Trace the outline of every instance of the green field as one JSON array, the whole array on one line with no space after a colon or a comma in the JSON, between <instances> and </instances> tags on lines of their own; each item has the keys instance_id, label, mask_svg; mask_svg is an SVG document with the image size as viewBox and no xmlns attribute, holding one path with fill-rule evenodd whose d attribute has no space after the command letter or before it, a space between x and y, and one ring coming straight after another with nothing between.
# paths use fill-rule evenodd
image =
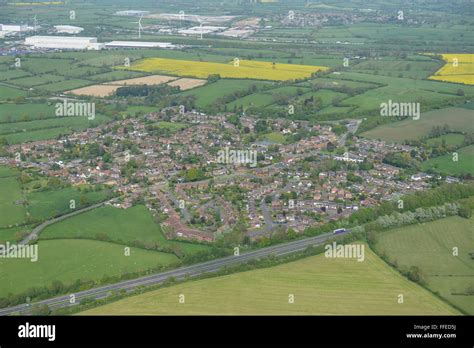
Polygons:
<instances>
[{"instance_id":1,"label":"green field","mask_svg":"<svg viewBox=\"0 0 474 348\"><path fill-rule=\"evenodd\" d=\"M192 281L128 298L84 312L87 315L211 315L254 314L307 315L311 314L324 315L388 315L441 315L458 314L455 310L416 284L409 281L388 266L366 247L365 262L358 262L354 259L332 259L319 255L265 269L249 271L203 280ZM180 304L177 297L181 294L185 294L185 304ZM404 304L399 304L397 300L399 294L404 294ZM294 304L289 304L289 294L294 294Z\"/></svg>"},{"instance_id":2,"label":"green field","mask_svg":"<svg viewBox=\"0 0 474 348\"><path fill-rule=\"evenodd\" d=\"M160 247L175 247L181 249L185 254L209 249L204 245L182 242L168 241L164 236L159 225L153 221L152 217L144 205L138 205L125 210L116 208L109 206L101 207L67 219L47 227L40 236L41 239L70 238L80 238L95 239L102 235L106 235L110 240L125 244L136 241L157 243Z\"/></svg>"},{"instance_id":3,"label":"green field","mask_svg":"<svg viewBox=\"0 0 474 348\"><path fill-rule=\"evenodd\" d=\"M9 226L15 224L24 222L26 216L26 212L25 208L22 203L23 199L22 193L20 185L15 176L8 177L0 177L0 227L4 227Z\"/></svg>"},{"instance_id":4,"label":"green field","mask_svg":"<svg viewBox=\"0 0 474 348\"><path fill-rule=\"evenodd\" d=\"M402 142L405 140L414 140L427 136L431 129L436 126L444 126L446 123L453 131L468 132L474 132L474 113L470 110L462 108L444 108L446 109L435 110L420 114L420 120L408 119L401 121L382 125L361 134L364 137L375 139L379 139L390 142Z\"/></svg>"},{"instance_id":5,"label":"green field","mask_svg":"<svg viewBox=\"0 0 474 348\"><path fill-rule=\"evenodd\" d=\"M453 161L453 153L430 159L422 163L422 169L425 170L431 169L435 171L440 173L449 175L468 174L474 175L474 145L469 146L461 148L455 151L458 155L458 161Z\"/></svg>"},{"instance_id":6,"label":"green field","mask_svg":"<svg viewBox=\"0 0 474 348\"><path fill-rule=\"evenodd\" d=\"M452 133L443 135L434 138L430 138L427 142L430 146L437 146L442 145L443 141L448 145L453 145L458 146L462 145L464 140L464 136L461 134L457 134Z\"/></svg>"},{"instance_id":7,"label":"green field","mask_svg":"<svg viewBox=\"0 0 474 348\"><path fill-rule=\"evenodd\" d=\"M162 265L169 265L177 261L177 257L171 254L132 248L129 256L125 256L123 245L97 241L85 240L53 240L49 241L40 241L38 245L38 262L32 262L28 259L0 259L0 278L2 282L0 289L0 297L4 297L10 293L18 294L32 287L49 286L53 281L57 280L69 285L78 279L85 280L100 280L105 276L117 276L126 273L142 271Z\"/></svg>"},{"instance_id":8,"label":"green field","mask_svg":"<svg viewBox=\"0 0 474 348\"><path fill-rule=\"evenodd\" d=\"M13 99L19 97L23 97L27 95L27 92L23 90L16 88L9 87L1 85L0 86L0 100L6 100Z\"/></svg>"},{"instance_id":9,"label":"green field","mask_svg":"<svg viewBox=\"0 0 474 348\"><path fill-rule=\"evenodd\" d=\"M11 122L18 122L48 118L56 117L55 114L55 109L53 104L43 103L29 103L25 104L0 104L0 122L10 123ZM6 125L2 125L2 133L5 126Z\"/></svg>"},{"instance_id":10,"label":"green field","mask_svg":"<svg viewBox=\"0 0 474 348\"><path fill-rule=\"evenodd\" d=\"M75 210L83 208L88 205L103 201L107 198L109 192L103 191L97 191L81 192L75 188L70 187L58 190L38 191L27 194L28 204L28 208L31 218L38 220L44 220L75 211L70 208L70 201L74 199Z\"/></svg>"},{"instance_id":11,"label":"green field","mask_svg":"<svg viewBox=\"0 0 474 348\"><path fill-rule=\"evenodd\" d=\"M474 219L466 219L459 217L450 217L441 220L390 230L379 235L375 250L385 253L391 261L396 261L399 267L418 266L426 276L428 288L438 293L444 298L471 315L474 315L474 296L462 295L468 287L474 285L474 260L467 254L474 251ZM453 247L458 247L459 252L458 256L453 256Z\"/></svg>"},{"instance_id":12,"label":"green field","mask_svg":"<svg viewBox=\"0 0 474 348\"><path fill-rule=\"evenodd\" d=\"M184 123L175 122L161 121L154 124L155 127L160 128L167 129L173 132L175 132L185 128L189 125L186 124Z\"/></svg>"},{"instance_id":13,"label":"green field","mask_svg":"<svg viewBox=\"0 0 474 348\"><path fill-rule=\"evenodd\" d=\"M230 95L237 91L245 91L253 85L257 86L261 86L271 84L268 82L257 81L251 80L241 80L221 79L214 83L207 84L199 88L187 91L181 93L182 96L193 95L196 97L196 105L201 108L203 108L211 104L216 100L227 95Z\"/></svg>"},{"instance_id":14,"label":"green field","mask_svg":"<svg viewBox=\"0 0 474 348\"><path fill-rule=\"evenodd\" d=\"M33 226L31 225L23 225L21 226L8 228L4 228L0 229L0 244L4 244L5 242L16 243L20 241L26 235L32 230Z\"/></svg>"}]
</instances>

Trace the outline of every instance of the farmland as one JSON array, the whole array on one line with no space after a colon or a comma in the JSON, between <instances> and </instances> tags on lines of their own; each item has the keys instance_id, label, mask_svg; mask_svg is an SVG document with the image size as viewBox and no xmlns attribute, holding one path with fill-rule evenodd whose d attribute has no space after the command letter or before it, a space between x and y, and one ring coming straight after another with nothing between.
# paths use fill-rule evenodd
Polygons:
<instances>
[{"instance_id":1,"label":"farmland","mask_svg":"<svg viewBox=\"0 0 474 348\"><path fill-rule=\"evenodd\" d=\"M130 256L125 256L124 246L116 244L98 241L86 240L60 239L56 240L40 241L38 245L38 262L33 262L29 259L0 259L0 279L2 279L2 285L0 289L0 298L10 293L18 294L32 287L50 286L53 281L59 281L69 285L79 279L86 280L100 280L107 276L118 276L128 272L135 272L142 271L159 266L169 265L178 260L173 254L151 251L135 248L131 248Z\"/></svg>"},{"instance_id":2,"label":"farmland","mask_svg":"<svg viewBox=\"0 0 474 348\"><path fill-rule=\"evenodd\" d=\"M424 171L430 169L437 172L447 175L451 175L468 174L474 175L474 145L469 146L463 147L456 151L457 155L457 160L453 160L453 154L448 154L438 157L433 158L423 162L422 167Z\"/></svg>"},{"instance_id":3,"label":"farmland","mask_svg":"<svg viewBox=\"0 0 474 348\"><path fill-rule=\"evenodd\" d=\"M181 250L186 254L198 251L206 250L207 246L203 245L181 242L168 241L164 236L159 225L153 221L152 217L148 211L144 206L138 205L126 210L105 206L65 220L47 227L41 235L41 239L69 238L74 239L79 238L98 239L109 240L123 244L130 244L136 241L147 243L155 243L161 248L175 247Z\"/></svg>"},{"instance_id":4,"label":"farmland","mask_svg":"<svg viewBox=\"0 0 474 348\"><path fill-rule=\"evenodd\" d=\"M39 262L0 258L0 315L8 305L29 313L49 309L25 306L28 296L34 301L88 290L86 304L56 311L56 305L70 306L67 300L49 307L52 314L66 314L96 305L93 300L107 303L128 289L120 282L154 272L167 272L165 284L145 294L141 284L133 296L92 310L87 314L172 314L407 315L474 314L472 299L472 219L460 218L472 214L474 163L474 37L470 34L474 26L469 1L333 0L322 2L303 0L188 0L117 2L93 0L57 3L0 0L0 24L20 27L0 31L0 244L27 242L39 246ZM367 239L365 262L292 254L296 247L344 226L351 234L332 237L342 241ZM400 201L421 221L442 213L440 209L422 210L431 205L462 201L460 207L446 207L458 216L373 234L379 226L392 224L393 202ZM380 112L383 104L415 103L415 116ZM234 264L214 275L200 277L203 268ZM273 250L288 252L283 258L256 259ZM180 266L189 267L195 279L180 278ZM114 283L106 298L94 287ZM418 266L424 282L415 283L411 267ZM82 27L78 34L60 30L57 25ZM230 255L250 253L251 264ZM31 45L30 36L42 36L43 44ZM454 246L460 246L460 257L450 258ZM178 294L186 295L186 304L177 303ZM313 255L317 250L308 248L303 255ZM397 223L411 216L396 215ZM290 293L295 295L295 303L288 303ZM196 265L210 260L212 265Z\"/></svg>"},{"instance_id":5,"label":"farmland","mask_svg":"<svg viewBox=\"0 0 474 348\"><path fill-rule=\"evenodd\" d=\"M460 83L470 85L474 85L474 54L443 54L441 55L446 64L440 69L432 76L428 77L433 80Z\"/></svg>"},{"instance_id":6,"label":"farmland","mask_svg":"<svg viewBox=\"0 0 474 348\"><path fill-rule=\"evenodd\" d=\"M0 178L0 209L2 213L0 219L0 227L4 227L23 222L25 218L26 211L22 203L23 198L21 189L18 181L15 175L3 177Z\"/></svg>"},{"instance_id":7,"label":"farmland","mask_svg":"<svg viewBox=\"0 0 474 348\"><path fill-rule=\"evenodd\" d=\"M422 113L419 120L407 119L402 121L385 124L361 134L362 136L374 139L379 139L391 142L402 142L405 140L419 139L427 135L434 126L443 126L447 122L452 130L462 132L474 132L474 116L471 110L460 108L447 108L445 109L435 110L424 113Z\"/></svg>"},{"instance_id":8,"label":"farmland","mask_svg":"<svg viewBox=\"0 0 474 348\"><path fill-rule=\"evenodd\" d=\"M293 79L300 79L307 78L317 71L324 71L326 67L287 64L267 62L261 62L244 60L240 60L234 66L234 62L228 62L228 64L208 62L198 62L185 60L158 58L147 58L147 59L134 62L130 69L152 73L164 73L172 75L201 78L206 78L212 74L218 74L223 78L241 78L256 79L276 81L283 81Z\"/></svg>"},{"instance_id":9,"label":"farmland","mask_svg":"<svg viewBox=\"0 0 474 348\"><path fill-rule=\"evenodd\" d=\"M474 273L474 261L468 254L474 250L474 237L472 232L474 228L474 220L457 217L450 217L437 221L391 230L380 235L376 246L377 252L384 252L392 262L396 261L399 268L419 267L425 276L428 288L469 314L474 315L474 302L471 294L469 297L466 293L467 288L473 285ZM458 256L453 255L453 247L458 248L459 252Z\"/></svg>"},{"instance_id":10,"label":"farmland","mask_svg":"<svg viewBox=\"0 0 474 348\"><path fill-rule=\"evenodd\" d=\"M169 314L188 315L255 315L259 314L314 315L409 314L427 315L432 314L458 314L455 310L435 297L427 291L405 279L382 261L371 251L367 250L365 262L358 262L353 259L332 259L319 255L265 269L255 270L203 280L192 281L132 297L84 312L87 315L165 315ZM405 301L402 305L397 303L397 295L404 293ZM185 304L179 304L178 294L185 294ZM293 294L295 299L294 303L289 303L289 294Z\"/></svg>"}]
</instances>

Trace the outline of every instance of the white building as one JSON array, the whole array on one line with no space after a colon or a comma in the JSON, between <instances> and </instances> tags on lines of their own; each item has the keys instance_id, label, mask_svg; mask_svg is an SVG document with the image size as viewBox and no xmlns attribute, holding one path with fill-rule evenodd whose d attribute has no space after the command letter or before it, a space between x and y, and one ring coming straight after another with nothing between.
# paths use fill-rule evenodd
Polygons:
<instances>
[{"instance_id":1,"label":"white building","mask_svg":"<svg viewBox=\"0 0 474 348\"><path fill-rule=\"evenodd\" d=\"M89 37L75 37L53 36L34 36L25 38L25 45L32 46L33 48L54 49L60 49L83 50L97 50L104 49L105 45L102 43L97 43L97 38Z\"/></svg>"},{"instance_id":2,"label":"white building","mask_svg":"<svg viewBox=\"0 0 474 348\"><path fill-rule=\"evenodd\" d=\"M0 31L19 32L21 32L28 31L28 26L24 25L12 25L0 24Z\"/></svg>"},{"instance_id":3,"label":"white building","mask_svg":"<svg viewBox=\"0 0 474 348\"><path fill-rule=\"evenodd\" d=\"M183 29L178 31L179 34L186 35L197 35L214 33L220 31L227 29L227 27L209 26L196 26L187 29Z\"/></svg>"},{"instance_id":4,"label":"white building","mask_svg":"<svg viewBox=\"0 0 474 348\"><path fill-rule=\"evenodd\" d=\"M150 42L130 41L114 41L107 43L104 45L108 48L120 47L131 48L157 48L172 49L177 47L177 46L171 43L165 42Z\"/></svg>"},{"instance_id":5,"label":"white building","mask_svg":"<svg viewBox=\"0 0 474 348\"><path fill-rule=\"evenodd\" d=\"M114 14L120 16L138 16L136 17L148 15L151 12L147 11L131 10L127 10L123 11L118 11Z\"/></svg>"},{"instance_id":6,"label":"white building","mask_svg":"<svg viewBox=\"0 0 474 348\"><path fill-rule=\"evenodd\" d=\"M61 33L73 34L77 34L84 30L84 28L75 26L67 25L58 25L54 27L56 31L56 32Z\"/></svg>"}]
</instances>

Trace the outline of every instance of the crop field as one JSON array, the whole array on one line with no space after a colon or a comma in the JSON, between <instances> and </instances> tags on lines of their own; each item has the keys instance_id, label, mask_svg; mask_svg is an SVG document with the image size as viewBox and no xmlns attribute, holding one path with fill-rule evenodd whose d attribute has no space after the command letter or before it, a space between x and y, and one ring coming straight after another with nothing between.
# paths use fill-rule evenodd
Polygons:
<instances>
[{"instance_id":1,"label":"crop field","mask_svg":"<svg viewBox=\"0 0 474 348\"><path fill-rule=\"evenodd\" d=\"M407 119L402 121L385 124L368 131L361 134L362 136L374 139L379 139L391 142L402 142L405 140L411 140L418 139L424 136L428 135L429 131L435 126L442 126L447 123L452 130L463 132L474 132L474 115L471 110L460 108L444 108L446 109L435 110L424 113L422 113L419 120Z\"/></svg>"},{"instance_id":2,"label":"crop field","mask_svg":"<svg viewBox=\"0 0 474 348\"><path fill-rule=\"evenodd\" d=\"M159 266L169 265L177 261L177 257L172 254L146 250L135 248L131 248L130 256L125 256L124 246L112 243L89 240L73 240L69 239L63 240L38 241L38 262L33 262L29 259L0 259L0 278L2 282L0 289L0 297L4 297L10 293L17 294L33 287L49 286L53 281L57 280L69 285L73 283L78 279L87 280L100 280L106 276L118 276L126 273L142 271Z\"/></svg>"},{"instance_id":3,"label":"crop field","mask_svg":"<svg viewBox=\"0 0 474 348\"><path fill-rule=\"evenodd\" d=\"M207 82L207 80L198 79L186 78L182 78L168 83L169 86L178 87L179 87L181 91L185 91L191 89L205 85Z\"/></svg>"},{"instance_id":4,"label":"crop field","mask_svg":"<svg viewBox=\"0 0 474 348\"><path fill-rule=\"evenodd\" d=\"M112 85L106 84L108 85L92 85L80 88L67 91L64 92L76 95L81 95L97 97L102 97L100 98L111 96L115 94L117 90L122 86L119 85Z\"/></svg>"},{"instance_id":5,"label":"crop field","mask_svg":"<svg viewBox=\"0 0 474 348\"><path fill-rule=\"evenodd\" d=\"M183 242L168 241L164 236L159 225L153 221L152 217L146 208L142 205L138 205L125 210L108 206L98 208L70 218L47 227L40 236L41 239L72 238L81 238L94 239L106 237L112 241L124 244L129 244L136 240L143 242L155 243L162 247L169 247L173 246L179 248L185 253L192 253L197 251L206 250L208 246Z\"/></svg>"},{"instance_id":6,"label":"crop field","mask_svg":"<svg viewBox=\"0 0 474 348\"><path fill-rule=\"evenodd\" d=\"M439 157L433 158L423 162L422 166L423 170L431 169L437 172L448 175L469 174L474 175L474 145L463 147L455 151L458 155L457 161L453 161L453 154L447 154Z\"/></svg>"},{"instance_id":7,"label":"crop field","mask_svg":"<svg viewBox=\"0 0 474 348\"><path fill-rule=\"evenodd\" d=\"M254 270L208 279L187 282L170 287L135 296L83 312L87 315L165 315L169 314L186 315L269 315L273 314L288 315L428 315L451 315L459 313L416 284L407 280L388 266L366 247L365 262L358 262L354 259L332 259L319 255L265 269ZM400 294L404 294L404 304L398 304L396 298ZM179 294L185 295L185 303L181 305L178 301ZM294 295L294 303L289 304L289 293Z\"/></svg>"},{"instance_id":8,"label":"crop field","mask_svg":"<svg viewBox=\"0 0 474 348\"><path fill-rule=\"evenodd\" d=\"M376 246L376 251L385 253L389 259L398 263L398 267L408 268L412 266L418 266L426 277L427 287L469 314L474 316L474 300L473 295L467 296L466 291L468 287L474 285L474 260L469 256L469 252L474 252L474 219L466 219L459 217L450 217L444 219L417 225L408 226L391 230L380 234ZM453 256L453 247L458 247L458 256Z\"/></svg>"},{"instance_id":9,"label":"crop field","mask_svg":"<svg viewBox=\"0 0 474 348\"><path fill-rule=\"evenodd\" d=\"M474 54L442 54L442 57L446 64L440 69L432 76L428 77L432 80L460 83L470 85L474 85Z\"/></svg>"},{"instance_id":10,"label":"crop field","mask_svg":"<svg viewBox=\"0 0 474 348\"><path fill-rule=\"evenodd\" d=\"M278 81L284 81L294 79L302 79L310 77L315 72L328 69L326 67L278 63L240 60L238 65L234 67L234 62L228 62L227 64L210 62L200 62L174 59L154 58L149 58L132 63L130 69L133 70L154 73L162 73L179 76L202 78L206 78L212 74L218 74L224 78L241 78L256 79Z\"/></svg>"}]
</instances>

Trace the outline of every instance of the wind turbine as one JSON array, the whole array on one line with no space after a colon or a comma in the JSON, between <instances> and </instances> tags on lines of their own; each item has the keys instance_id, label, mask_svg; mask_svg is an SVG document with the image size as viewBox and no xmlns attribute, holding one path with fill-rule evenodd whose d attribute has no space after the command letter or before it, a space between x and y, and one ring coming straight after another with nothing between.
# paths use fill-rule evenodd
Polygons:
<instances>
[{"instance_id":1,"label":"wind turbine","mask_svg":"<svg viewBox=\"0 0 474 348\"><path fill-rule=\"evenodd\" d=\"M133 22L131 23L138 24L138 38L141 38L141 32L143 29L142 24L141 26L141 21L143 17L143 15L141 15L138 21L139 22Z\"/></svg>"},{"instance_id":2,"label":"wind turbine","mask_svg":"<svg viewBox=\"0 0 474 348\"><path fill-rule=\"evenodd\" d=\"M36 13L33 19L34 21L34 29L33 27L34 31L35 32L36 32L37 26L37 16Z\"/></svg>"},{"instance_id":3,"label":"wind turbine","mask_svg":"<svg viewBox=\"0 0 474 348\"><path fill-rule=\"evenodd\" d=\"M202 41L203 37L203 33L202 29L203 23L199 16L195 16L196 20L200 23L200 38Z\"/></svg>"}]
</instances>

